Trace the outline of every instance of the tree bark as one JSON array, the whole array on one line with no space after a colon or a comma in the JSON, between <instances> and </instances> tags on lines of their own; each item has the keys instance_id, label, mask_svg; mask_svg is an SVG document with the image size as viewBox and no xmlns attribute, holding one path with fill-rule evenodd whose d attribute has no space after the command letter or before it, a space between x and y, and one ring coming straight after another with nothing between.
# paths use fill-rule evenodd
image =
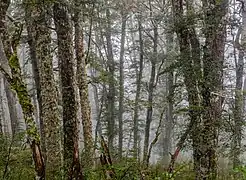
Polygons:
<instances>
[{"instance_id":1,"label":"tree bark","mask_svg":"<svg viewBox=\"0 0 246 180\"><path fill-rule=\"evenodd\" d=\"M106 9L106 20L107 24L106 27L106 31L105 36L106 36L107 56L107 64L109 71L108 78L109 82L109 89L107 95L108 104L107 105L107 116L108 130L107 128L108 134L108 146L110 151L112 151L114 149L113 144L115 136L115 93L116 95L115 86L115 81L114 77L115 71L115 64L114 60L112 43L111 36L112 36L111 29L111 14L109 9Z\"/></svg>"},{"instance_id":2,"label":"tree bark","mask_svg":"<svg viewBox=\"0 0 246 180\"><path fill-rule=\"evenodd\" d=\"M94 148L92 132L91 110L89 101L87 76L86 65L83 46L83 30L80 24L83 22L81 17L82 15L80 11L84 7L81 5L79 0L76 0L75 3L74 28L75 26L75 50L77 62L77 78L79 91L81 108L82 119L84 142L85 155L86 167L90 167L93 165L94 157Z\"/></svg>"},{"instance_id":3,"label":"tree bark","mask_svg":"<svg viewBox=\"0 0 246 180\"><path fill-rule=\"evenodd\" d=\"M238 60L235 60L236 66L236 82L234 110L233 112L234 116L234 128L232 140L232 145L231 150L233 169L237 168L241 164L240 160L241 148L242 135L243 121L243 111L244 107L243 96L243 83L244 63L245 49L246 49L245 45L246 41L246 10L245 6L246 1L241 2L245 4L242 6L242 25L241 29L238 30L238 32L237 36L235 40L235 47L238 51L239 52L238 56ZM239 41L239 36L241 35L240 44Z\"/></svg>"},{"instance_id":4,"label":"tree bark","mask_svg":"<svg viewBox=\"0 0 246 180\"><path fill-rule=\"evenodd\" d=\"M200 148L201 152L201 164L200 179L217 179L217 154L216 152L218 143L217 141L218 137L217 132L220 125L222 107L221 106L221 97L218 97L212 94L215 92L221 92L222 88L222 82L224 54L224 49L226 33L225 25L224 21L224 17L227 11L228 0L222 0L224 1L217 2L211 1L203 2L203 6L205 10L205 20L206 28L204 34L206 39L205 41L205 45L203 48L203 78L202 91L203 103L202 101L203 109L203 125L201 133L201 144Z\"/></svg>"},{"instance_id":5,"label":"tree bark","mask_svg":"<svg viewBox=\"0 0 246 180\"><path fill-rule=\"evenodd\" d=\"M140 97L142 82L143 71L144 49L143 44L142 33L143 29L142 28L142 24L141 15L139 15L138 20L138 24L139 42L139 71L136 70L136 83L137 87L136 88L136 92L134 106L134 113L133 120L134 126L133 124L134 134L134 142L133 147L134 153L134 157L137 158L139 153L138 147L139 137L139 113L139 105Z\"/></svg>"},{"instance_id":6,"label":"tree bark","mask_svg":"<svg viewBox=\"0 0 246 180\"><path fill-rule=\"evenodd\" d=\"M15 95L11 90L10 87L10 85L4 77L3 82L4 80L4 86L5 90L8 103L9 112L11 124L12 134L13 138L17 132L18 133L19 128L19 124L17 114L16 104L17 102Z\"/></svg>"},{"instance_id":7,"label":"tree bark","mask_svg":"<svg viewBox=\"0 0 246 180\"><path fill-rule=\"evenodd\" d=\"M153 57L151 57L151 72L148 89L148 100L147 113L145 129L144 149L143 152L143 161L147 167L149 163L147 156L148 156L149 142L150 126L152 121L153 111L153 97L156 72L157 53L158 34L158 27L157 22L154 22L154 37L153 44L154 42L153 49Z\"/></svg>"},{"instance_id":8,"label":"tree bark","mask_svg":"<svg viewBox=\"0 0 246 180\"><path fill-rule=\"evenodd\" d=\"M68 14L68 8L65 3L66 2L60 1L56 1L53 6L54 20L55 24L58 43L58 58L60 62L60 67L62 90L63 117L64 145L64 156L65 168L67 172L67 179L71 180L74 179L80 180L83 179L79 160L78 137L78 125L76 112L77 110L75 96L74 80L75 80L73 67L74 63L73 59L72 38L72 32L71 21Z\"/></svg>"},{"instance_id":9,"label":"tree bark","mask_svg":"<svg viewBox=\"0 0 246 180\"><path fill-rule=\"evenodd\" d=\"M35 168L37 174L37 178L41 180L45 179L45 169L44 160L41 152L40 145L40 139L38 131L35 123L33 110L33 106L31 102L31 99L27 91L27 87L22 78L20 65L19 60L17 56L17 48L20 39L21 29L16 29L13 37L9 37L6 28L4 19L5 19L7 9L9 5L10 1L6 0L7 1L1 1L0 6L0 39L1 47L0 51L3 55L3 65L0 66L0 69L3 74L12 88L17 94L18 99L23 111L24 118L25 120L28 144L30 145L32 152ZM9 66L5 65L8 61ZM9 71L10 68L11 74Z\"/></svg>"},{"instance_id":10,"label":"tree bark","mask_svg":"<svg viewBox=\"0 0 246 180\"><path fill-rule=\"evenodd\" d=\"M124 48L125 42L126 30L127 14L124 12L122 12L122 18L121 35L121 39L120 56L120 69L119 86L119 110L118 114L119 128L119 148L118 153L120 160L122 157L123 139L123 122L124 104L124 54L125 46Z\"/></svg>"},{"instance_id":11,"label":"tree bark","mask_svg":"<svg viewBox=\"0 0 246 180\"><path fill-rule=\"evenodd\" d=\"M40 81L40 95L42 100L41 107L41 112L40 116L43 121L44 125L45 141L45 148L46 178L55 178L60 172L61 163L60 134L60 122L58 108L58 99L54 77L53 70L52 56L51 49L51 33L47 26L49 26L51 22L48 15L51 11L50 7L51 3L39 1L30 8L31 11L34 10L34 12L30 14L35 14L34 18L35 22L34 26L36 27L36 54L38 61L38 65Z\"/></svg>"},{"instance_id":12,"label":"tree bark","mask_svg":"<svg viewBox=\"0 0 246 180\"><path fill-rule=\"evenodd\" d=\"M38 115L39 119L38 120L36 119L37 122L39 120L40 129L41 139L41 144L42 150L46 155L45 150L45 135L44 124L43 120L41 116L42 112L42 102L41 95L40 78L40 74L38 66L39 63L37 58L36 51L36 37L35 22L33 16L34 10L31 8L29 3L26 3L25 8L25 22L26 24L28 41L27 42L29 46L29 53L32 65L32 71L34 79L36 91L37 98L38 104L36 111L38 111Z\"/></svg>"}]
</instances>

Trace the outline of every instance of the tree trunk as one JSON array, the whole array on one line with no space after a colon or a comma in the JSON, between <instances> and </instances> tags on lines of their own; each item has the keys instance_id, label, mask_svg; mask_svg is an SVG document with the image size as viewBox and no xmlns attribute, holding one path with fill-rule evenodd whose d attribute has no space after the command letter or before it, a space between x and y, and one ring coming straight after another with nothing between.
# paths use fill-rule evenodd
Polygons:
<instances>
[{"instance_id":1,"label":"tree trunk","mask_svg":"<svg viewBox=\"0 0 246 180\"><path fill-rule=\"evenodd\" d=\"M222 81L224 54L224 49L226 32L224 20L224 17L227 11L228 0L223 1L217 2L212 1L207 2L203 2L203 6L205 10L205 22L206 26L205 33L205 45L203 49L203 80L202 89L203 103L202 101L203 109L203 126L201 132L201 144L200 148L201 152L201 164L200 179L217 179L217 156L216 152L218 143L217 141L218 137L217 132L220 126L221 114L221 98L212 93L221 92L222 88Z\"/></svg>"},{"instance_id":2,"label":"tree trunk","mask_svg":"<svg viewBox=\"0 0 246 180\"><path fill-rule=\"evenodd\" d=\"M182 70L184 77L184 81L188 94L189 110L190 122L185 133L181 138L177 146L176 152L179 152L183 147L183 145L188 135L191 134L193 150L194 165L194 169L196 173L196 176L198 176L200 171L200 150L198 146L200 141L200 135L198 127L199 124L201 111L200 110L201 103L200 100L200 83L202 78L201 71L200 49L200 45L198 40L197 40L195 31L192 28L188 29L189 24L185 23L186 21L184 14L183 5L183 1L176 0L172 0L172 4L174 16L175 31L178 37L179 42L180 54L180 62ZM176 158L177 154L175 152L174 157Z\"/></svg>"},{"instance_id":3,"label":"tree trunk","mask_svg":"<svg viewBox=\"0 0 246 180\"><path fill-rule=\"evenodd\" d=\"M12 134L13 138L15 134L18 133L19 128L19 124L17 114L16 104L17 102L15 95L11 90L10 87L10 85L4 77L3 81L4 79L4 85L7 98L9 111L10 118L11 124Z\"/></svg>"},{"instance_id":4,"label":"tree trunk","mask_svg":"<svg viewBox=\"0 0 246 180\"><path fill-rule=\"evenodd\" d=\"M41 95L40 78L40 74L38 66L39 63L37 58L36 51L36 33L33 15L34 11L32 7L30 7L29 3L26 3L25 10L25 21L27 28L27 34L28 40L27 42L29 46L29 53L32 65L32 71L34 79L37 97L38 105L38 109L35 110L39 112L38 113L39 120L41 139L41 144L42 150L45 154L45 135L44 124L43 120L41 116L42 110L41 106L42 104Z\"/></svg>"},{"instance_id":5,"label":"tree trunk","mask_svg":"<svg viewBox=\"0 0 246 180\"><path fill-rule=\"evenodd\" d=\"M122 157L123 139L123 122L124 104L124 52L125 48L124 46L125 44L126 28L127 14L124 12L122 12L122 20L121 35L121 39L120 56L120 70L119 87L119 110L118 114L119 128L119 148L118 153L120 160Z\"/></svg>"},{"instance_id":6,"label":"tree trunk","mask_svg":"<svg viewBox=\"0 0 246 180\"><path fill-rule=\"evenodd\" d=\"M9 5L10 1L1 1L0 6L0 41L1 45L3 44L5 45L1 47L0 51L5 53L2 58L5 65L7 61L11 71L11 75L6 65L0 67L0 69L3 74L12 88L12 89L16 91L19 102L22 108L26 126L27 130L27 139L32 151L35 168L38 177L37 178L41 180L45 179L45 167L40 147L40 139L38 131L35 123L33 110L33 106L31 102L31 99L27 91L27 87L22 78L20 65L19 60L17 56L17 48L20 39L19 34L20 29L16 29L15 35L10 38L6 30L5 23L4 19L5 19L7 9ZM2 41L3 38L3 43Z\"/></svg>"},{"instance_id":7,"label":"tree trunk","mask_svg":"<svg viewBox=\"0 0 246 180\"><path fill-rule=\"evenodd\" d=\"M42 101L41 108L41 112L40 116L44 123L45 143L45 152L46 174L46 178L53 178L57 176L60 170L61 163L60 134L60 122L58 108L58 99L54 77L53 70L52 58L51 47L51 33L47 26L51 25L48 15L51 11L50 6L52 4L45 2L41 1L36 4L30 8L34 10L34 16L36 24L35 23L36 31L36 53L39 64L38 64L40 75L39 73L40 81L40 93Z\"/></svg>"},{"instance_id":8,"label":"tree trunk","mask_svg":"<svg viewBox=\"0 0 246 180\"><path fill-rule=\"evenodd\" d=\"M147 156L148 155L149 143L150 125L151 125L153 113L153 99L154 87L156 72L157 53L158 34L158 27L157 22L154 22L154 37L153 44L154 42L153 51L154 56L152 57L151 58L151 74L149 82L148 91L148 100L147 113L145 129L144 149L143 152L143 161L147 167L149 163Z\"/></svg>"},{"instance_id":9,"label":"tree trunk","mask_svg":"<svg viewBox=\"0 0 246 180\"><path fill-rule=\"evenodd\" d=\"M139 105L141 89L142 80L143 72L143 63L144 49L143 44L142 33L143 29L142 28L142 24L141 15L139 15L138 20L138 24L139 42L139 63L139 71L136 70L136 85L137 85L136 89L136 93L134 105L134 113L133 120L134 126L133 124L134 134L134 142L133 147L134 153L134 157L137 158L139 153L138 142L139 144L139 113L138 115L139 109Z\"/></svg>"},{"instance_id":10,"label":"tree trunk","mask_svg":"<svg viewBox=\"0 0 246 180\"><path fill-rule=\"evenodd\" d=\"M234 113L233 111L234 117L234 129L233 134L231 151L233 166L234 169L238 167L241 163L240 164L241 144L242 138L243 118L243 108L244 104L243 99L243 83L244 63L245 50L246 36L246 11L245 6L243 6L242 13L242 24L241 31L239 28L238 33L235 42L236 47L239 52L238 56L238 60L235 60L236 64L236 81L235 98ZM239 37L241 35L240 45L239 43ZM244 5L246 1L244 0Z\"/></svg>"},{"instance_id":11,"label":"tree trunk","mask_svg":"<svg viewBox=\"0 0 246 180\"><path fill-rule=\"evenodd\" d=\"M73 67L74 63L73 60L72 37L72 28L70 22L68 11L68 7L61 1L56 1L53 6L54 20L55 24L58 43L58 58L60 62L60 67L62 90L63 117L64 145L64 156L65 168L67 172L67 178L70 180L75 179L79 180L83 179L79 160L78 137L78 125L76 113L77 110L75 97L74 78L75 80Z\"/></svg>"},{"instance_id":12,"label":"tree trunk","mask_svg":"<svg viewBox=\"0 0 246 180\"><path fill-rule=\"evenodd\" d=\"M115 85L115 81L114 77L115 71L115 64L114 60L112 43L111 36L111 16L110 11L107 7L106 12L106 16L107 22L106 29L106 33L107 58L107 65L109 69L109 73L108 77L109 83L109 89L107 95L108 104L107 105L107 116L108 130L107 128L108 134L108 146L110 151L112 151L114 147L113 148L113 144L115 136L116 131L115 130Z\"/></svg>"},{"instance_id":13,"label":"tree trunk","mask_svg":"<svg viewBox=\"0 0 246 180\"><path fill-rule=\"evenodd\" d=\"M79 91L81 108L82 120L83 127L84 141L85 157L86 157L85 161L87 161L85 163L87 167L91 167L93 165L94 157L94 148L92 132L91 110L89 101L87 76L86 65L84 54L83 43L83 30L80 24L83 22L81 16L82 16L80 12L83 7L79 2L81 1L77 0L75 2L75 13L74 17L75 35L75 48L77 63L77 78Z\"/></svg>"}]
</instances>

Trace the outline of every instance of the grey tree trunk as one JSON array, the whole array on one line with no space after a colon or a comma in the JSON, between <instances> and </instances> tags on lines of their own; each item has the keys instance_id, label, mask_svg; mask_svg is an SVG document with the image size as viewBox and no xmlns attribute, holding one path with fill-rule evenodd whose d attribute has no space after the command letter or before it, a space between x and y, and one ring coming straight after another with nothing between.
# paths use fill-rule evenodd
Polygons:
<instances>
[{"instance_id":1,"label":"grey tree trunk","mask_svg":"<svg viewBox=\"0 0 246 180\"><path fill-rule=\"evenodd\" d=\"M243 119L243 111L244 107L243 96L243 83L244 63L244 59L246 47L245 48L246 38L246 10L245 6L243 6L242 13L242 25L241 29L238 30L238 33L235 42L236 47L239 53L238 56L238 60L235 60L236 66L236 82L234 112L233 110L234 118L234 130L232 136L233 136L232 140L231 155L232 153L233 168L237 168L241 163L240 162L241 147L242 135L242 130L244 122ZM239 36L241 35L240 44L239 41ZM243 3L246 3L246 1L244 0Z\"/></svg>"},{"instance_id":2,"label":"grey tree trunk","mask_svg":"<svg viewBox=\"0 0 246 180\"><path fill-rule=\"evenodd\" d=\"M144 149L143 152L143 161L147 167L149 163L148 160L147 155L148 157L149 143L150 125L151 125L153 113L153 97L155 80L156 72L157 53L158 34L158 27L157 22L154 22L153 25L154 25L154 29L153 50L153 58L152 56L150 60L151 62L151 73L148 88L148 100L147 113L145 129Z\"/></svg>"},{"instance_id":3,"label":"grey tree trunk","mask_svg":"<svg viewBox=\"0 0 246 180\"><path fill-rule=\"evenodd\" d=\"M25 8L25 21L27 28L27 32L29 49L29 53L32 65L32 71L34 79L36 92L38 104L36 110L39 114L38 113L39 120L36 119L36 121L39 121L41 138L41 144L42 150L45 154L45 135L44 124L43 120L41 116L42 110L41 106L42 104L41 95L40 78L40 74L38 66L39 63L37 58L36 51L36 33L34 21L33 16L33 14L32 14L34 10L29 6L29 3L26 3Z\"/></svg>"},{"instance_id":4,"label":"grey tree trunk","mask_svg":"<svg viewBox=\"0 0 246 180\"><path fill-rule=\"evenodd\" d=\"M113 146L115 135L115 94L116 96L115 87L115 81L114 77L115 71L115 64L114 60L112 43L111 36L111 17L110 10L108 9L106 9L106 17L107 21L106 30L105 36L106 34L107 58L107 64L109 71L108 79L109 81L109 87L107 95L107 116L108 130L107 128L108 134L108 144L109 148L112 152L113 148L114 150Z\"/></svg>"},{"instance_id":5,"label":"grey tree trunk","mask_svg":"<svg viewBox=\"0 0 246 180\"><path fill-rule=\"evenodd\" d=\"M139 42L139 68L138 72L136 69L136 85L137 85L136 89L136 93L134 105L134 115L133 120L134 126L133 124L134 133L133 137L134 141L133 148L134 152L134 156L136 159L138 158L139 150L138 146L139 142L139 105L141 89L142 83L143 69L144 51L142 33L143 29L142 24L141 15L139 15L138 20L138 24Z\"/></svg>"},{"instance_id":6,"label":"grey tree trunk","mask_svg":"<svg viewBox=\"0 0 246 180\"><path fill-rule=\"evenodd\" d=\"M123 139L123 122L124 104L124 56L125 44L126 28L127 16L126 12L122 12L122 20L121 35L121 39L120 56L120 70L119 87L119 110L118 114L119 128L119 148L118 153L120 160L122 157Z\"/></svg>"},{"instance_id":7,"label":"grey tree trunk","mask_svg":"<svg viewBox=\"0 0 246 180\"><path fill-rule=\"evenodd\" d=\"M15 134L18 133L19 129L19 121L18 121L16 105L17 101L15 94L13 94L12 89L11 91L10 85L7 81L6 79L2 79L4 80L4 85L7 99L8 103L9 113L11 124L12 134L13 138Z\"/></svg>"}]
</instances>

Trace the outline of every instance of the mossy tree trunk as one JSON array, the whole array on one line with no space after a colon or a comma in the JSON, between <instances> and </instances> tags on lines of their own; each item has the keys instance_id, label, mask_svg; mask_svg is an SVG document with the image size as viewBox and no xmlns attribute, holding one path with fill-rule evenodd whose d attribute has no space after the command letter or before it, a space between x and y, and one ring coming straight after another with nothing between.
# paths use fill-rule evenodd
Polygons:
<instances>
[{"instance_id":1,"label":"mossy tree trunk","mask_svg":"<svg viewBox=\"0 0 246 180\"><path fill-rule=\"evenodd\" d=\"M191 25L189 29L189 24L184 13L184 4L183 0L182 1L176 0L172 0L172 4L174 19L175 32L177 35L179 43L180 56L179 61L181 65L181 69L184 76L184 81L188 95L189 109L190 122L185 132L181 137L174 155L182 149L184 145L186 138L190 133L192 140L193 151L194 169L198 178L200 171L200 150L199 145L200 139L200 135L198 127L200 122L201 106L200 83L202 79L201 69L200 48L200 44L198 40L194 29ZM187 3L187 7L191 9L190 4ZM190 23L193 23L192 19L190 19ZM190 17L195 17L194 15ZM188 12L192 12L192 10Z\"/></svg>"},{"instance_id":2,"label":"mossy tree trunk","mask_svg":"<svg viewBox=\"0 0 246 180\"><path fill-rule=\"evenodd\" d=\"M221 93L222 87L223 66L224 58L224 50L226 35L226 31L225 16L227 12L228 0L216 1L209 0L203 2L203 6L205 18L205 27L204 34L206 39L205 41L205 45L203 48L203 72L202 95L203 99L202 103L203 107L203 125L201 133L201 156L201 164L200 179L217 179L217 157L218 135L218 129L221 124L221 118L222 104L221 97L217 95Z\"/></svg>"},{"instance_id":3,"label":"mossy tree trunk","mask_svg":"<svg viewBox=\"0 0 246 180\"><path fill-rule=\"evenodd\" d=\"M35 13L33 8L30 5L34 3L25 3L25 21L27 32L27 38L28 38L27 42L29 46L29 55L31 60L32 66L32 70L35 86L36 93L37 97L38 106L36 106L36 111L38 111L38 118L40 127L41 141L41 147L43 152L45 153L45 139L44 124L43 120L41 116L42 110L41 106L42 104L41 94L40 79L40 74L38 66L39 63L37 58L36 51L36 33L35 19L33 13Z\"/></svg>"},{"instance_id":4,"label":"mossy tree trunk","mask_svg":"<svg viewBox=\"0 0 246 180\"><path fill-rule=\"evenodd\" d=\"M86 158L84 163L86 167L90 167L93 165L94 157L94 148L92 132L91 110L89 100L88 92L88 88L87 75L85 58L83 46L83 28L81 27L81 23L83 23L82 15L81 10L83 10L84 4L83 4L78 0L76 0L75 3L74 17L75 39L75 48L77 63L77 79L79 91L81 108L82 119L83 131L84 141L85 155L84 157Z\"/></svg>"},{"instance_id":5,"label":"mossy tree trunk","mask_svg":"<svg viewBox=\"0 0 246 180\"><path fill-rule=\"evenodd\" d=\"M54 20L55 24L58 43L58 57L60 65L61 80L62 88L63 119L64 143L63 142L64 148L64 157L65 167L67 174L67 179L83 179L80 164L79 158L78 139L78 131L77 110L75 97L75 93L74 82L75 78L73 66L74 67L72 41L73 43L72 34L72 30L71 21L69 17L67 5L62 1L56 1L53 6Z\"/></svg>"},{"instance_id":6,"label":"mossy tree trunk","mask_svg":"<svg viewBox=\"0 0 246 180\"><path fill-rule=\"evenodd\" d=\"M38 61L38 69L40 80L40 95L42 100L41 107L40 116L44 124L45 152L46 174L46 178L50 179L51 178L56 179L58 175L61 164L60 131L60 122L58 108L58 100L54 78L52 61L51 42L51 33L48 27L50 25L50 21L49 15L51 11L50 7L52 4L48 2L44 2L38 0L34 2L33 1L29 2L29 8L30 14L34 16L29 18L35 19L33 26L35 26L36 32L36 45L35 43L36 51L36 57Z\"/></svg>"},{"instance_id":7,"label":"mossy tree trunk","mask_svg":"<svg viewBox=\"0 0 246 180\"><path fill-rule=\"evenodd\" d=\"M17 48L19 43L20 37L22 30L17 28L14 33L12 37L9 36L6 30L5 21L4 21L6 14L7 9L10 1L1 1L0 6L1 17L0 22L0 41L3 41L4 47L5 48L0 51L4 52L5 50L5 55L4 59L9 62L8 63L11 71L11 75L5 66L0 66L1 71L7 80L11 87L16 93L20 104L21 105L25 121L26 127L27 139L29 144L31 148L37 174L38 179L42 180L45 179L45 169L44 160L41 152L40 143L40 137L35 123L34 116L34 109L29 95L27 89L27 87L22 78L21 70L18 57L17 56Z\"/></svg>"}]
</instances>

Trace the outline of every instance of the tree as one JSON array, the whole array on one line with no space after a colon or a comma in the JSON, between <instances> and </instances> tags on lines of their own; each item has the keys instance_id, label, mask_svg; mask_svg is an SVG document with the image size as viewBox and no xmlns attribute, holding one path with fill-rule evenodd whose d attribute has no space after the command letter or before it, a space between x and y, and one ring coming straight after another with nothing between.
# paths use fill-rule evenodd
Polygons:
<instances>
[{"instance_id":1,"label":"tree","mask_svg":"<svg viewBox=\"0 0 246 180\"><path fill-rule=\"evenodd\" d=\"M233 111L234 117L234 125L232 143L232 147L231 151L232 154L233 168L237 168L240 164L241 145L242 137L243 117L243 111L244 107L242 87L243 85L243 81L244 63L246 35L246 11L244 6L242 6L242 24L238 32L235 40L235 44L238 51L238 59L234 60L236 61L236 81L235 98L234 113ZM241 36L240 43L239 42L240 35ZM242 3L246 4L245 3L244 0Z\"/></svg>"},{"instance_id":2,"label":"tree","mask_svg":"<svg viewBox=\"0 0 246 180\"><path fill-rule=\"evenodd\" d=\"M141 15L142 14L138 15L138 24L139 42L139 69L140 70L136 71L137 78L136 79L137 88L136 86L136 92L134 104L134 112L133 119L134 139L133 149L134 151L134 157L137 158L139 152L138 147L139 129L139 105L141 89L142 84L143 68L144 54L142 32L142 19Z\"/></svg>"},{"instance_id":3,"label":"tree","mask_svg":"<svg viewBox=\"0 0 246 180\"><path fill-rule=\"evenodd\" d=\"M22 108L25 121L27 130L27 139L29 144L32 151L33 159L35 164L35 168L37 175L40 180L45 178L45 168L43 156L41 152L40 143L40 137L33 116L34 116L33 107L30 96L29 96L26 85L22 79L21 70L17 53L17 47L19 43L22 30L21 27L16 27L14 34L11 36L7 33L4 19L5 19L7 9L9 5L10 1L3 1L0 5L1 12L0 27L0 41L3 45L1 51L6 53L3 58L4 66L0 66L1 71L7 80L11 85L12 89L16 91L18 99ZM11 71L11 75L7 67L6 62L8 62Z\"/></svg>"},{"instance_id":4,"label":"tree","mask_svg":"<svg viewBox=\"0 0 246 180\"><path fill-rule=\"evenodd\" d=\"M74 80L75 80L73 66L74 62L73 61L72 36L72 31L71 22L68 14L67 5L62 1L58 1L54 3L53 9L54 15L54 19L56 30L58 46L58 58L60 63L60 67L62 90L63 117L63 122L64 144L63 142L64 150L64 156L65 168L67 172L67 179L83 179L80 164L79 158L78 139L78 125L76 113L77 110L75 97Z\"/></svg>"},{"instance_id":5,"label":"tree","mask_svg":"<svg viewBox=\"0 0 246 180\"><path fill-rule=\"evenodd\" d=\"M120 55L120 69L119 86L119 110L118 114L119 128L119 150L118 155L119 153L119 158L122 158L123 139L123 122L124 104L124 56L125 44L126 28L127 14L126 14L123 9L121 13L122 19L121 34L121 38Z\"/></svg>"},{"instance_id":6,"label":"tree","mask_svg":"<svg viewBox=\"0 0 246 180\"><path fill-rule=\"evenodd\" d=\"M54 79L52 58L51 47L51 32L47 27L51 21L48 15L50 11L50 3L45 3L41 1L37 1L33 8L35 8L36 15L34 18L36 19L35 23L36 29L36 53L39 64L39 70L41 97L42 101L41 108L41 112L40 116L44 123L45 142L46 156L46 178L54 178L58 175L59 169L61 165L60 132L60 122L58 108L58 102L55 82Z\"/></svg>"},{"instance_id":7,"label":"tree","mask_svg":"<svg viewBox=\"0 0 246 180\"><path fill-rule=\"evenodd\" d=\"M148 86L148 97L147 104L148 102L147 109L146 121L145 130L145 134L143 155L143 161L147 166L149 163L147 160L147 156L149 148L149 141L150 127L152 119L153 113L153 100L155 84L156 74L156 67L158 55L157 49L158 41L158 21L156 20L152 20L153 30L153 55L154 56L150 57L151 67L151 73ZM152 17L152 6L150 3L151 17Z\"/></svg>"},{"instance_id":8,"label":"tree","mask_svg":"<svg viewBox=\"0 0 246 180\"><path fill-rule=\"evenodd\" d=\"M106 27L105 31L106 31L105 35L106 39L107 59L108 73L109 71L108 78L108 84L107 103L107 119L108 127L107 131L108 135L108 145L110 150L113 150L113 145L115 134L115 97L116 93L115 86L115 77L114 79L115 71L115 65L113 53L112 39L111 26L111 17L110 10L108 7L106 10ZM107 4L110 2L106 1Z\"/></svg>"},{"instance_id":9,"label":"tree","mask_svg":"<svg viewBox=\"0 0 246 180\"><path fill-rule=\"evenodd\" d=\"M82 119L84 138L85 155L86 159L86 163L89 168L92 164L93 166L94 156L94 147L92 133L92 125L91 116L90 105L88 97L88 85L87 78L86 63L83 46L83 30L80 24L84 21L82 21L81 9L85 9L85 5L80 2L81 1L75 0L75 12L74 16L75 36L75 48L77 63L77 78L80 97Z\"/></svg>"}]
</instances>

